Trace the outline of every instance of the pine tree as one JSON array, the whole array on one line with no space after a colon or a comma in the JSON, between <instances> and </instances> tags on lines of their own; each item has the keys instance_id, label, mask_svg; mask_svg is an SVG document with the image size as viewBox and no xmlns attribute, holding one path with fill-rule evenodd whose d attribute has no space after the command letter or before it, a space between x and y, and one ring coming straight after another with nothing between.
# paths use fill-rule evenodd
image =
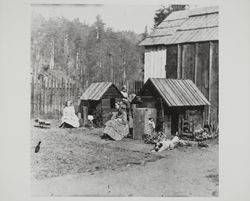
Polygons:
<instances>
[{"instance_id":1,"label":"pine tree","mask_svg":"<svg viewBox=\"0 0 250 201\"><path fill-rule=\"evenodd\" d=\"M171 5L167 7L163 6L160 9L156 10L154 20L154 28L158 26L162 21L174 11L185 10L187 7L187 5Z\"/></svg>"}]
</instances>

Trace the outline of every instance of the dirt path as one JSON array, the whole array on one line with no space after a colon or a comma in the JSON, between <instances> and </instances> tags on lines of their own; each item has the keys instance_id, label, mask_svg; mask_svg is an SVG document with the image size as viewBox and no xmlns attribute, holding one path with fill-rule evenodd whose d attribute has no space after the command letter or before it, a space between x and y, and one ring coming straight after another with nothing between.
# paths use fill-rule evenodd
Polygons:
<instances>
[{"instance_id":1,"label":"dirt path","mask_svg":"<svg viewBox=\"0 0 250 201\"><path fill-rule=\"evenodd\" d=\"M118 142L113 142L100 140L98 133L100 131L66 130L62 131L57 129L44 130L38 129L32 129L32 145L39 140L43 140L40 155L31 154L32 160L32 194L39 196L218 196L218 144L210 141L209 148L201 149L197 147L184 147L154 155L149 153L152 145L147 145L141 142L128 139ZM52 174L47 177L36 177L37 173L46 175L47 170ZM92 171L84 171L89 167ZM106 156L109 161L103 161ZM95 166L104 167L96 169ZM78 167L82 169L73 170ZM99 151L95 151L95 146ZM34 151L32 146L31 151Z\"/></svg>"},{"instance_id":2,"label":"dirt path","mask_svg":"<svg viewBox=\"0 0 250 201\"><path fill-rule=\"evenodd\" d=\"M218 196L218 168L216 164L218 160L216 152L219 146L215 145L211 148L197 151L191 150L184 151L176 150L172 151L168 156L155 162L147 163L145 166L141 165L126 167L116 170L108 170L91 173L87 173L61 177L52 178L43 180L32 180L32 191L34 195L67 196L151 196Z\"/></svg>"}]
</instances>

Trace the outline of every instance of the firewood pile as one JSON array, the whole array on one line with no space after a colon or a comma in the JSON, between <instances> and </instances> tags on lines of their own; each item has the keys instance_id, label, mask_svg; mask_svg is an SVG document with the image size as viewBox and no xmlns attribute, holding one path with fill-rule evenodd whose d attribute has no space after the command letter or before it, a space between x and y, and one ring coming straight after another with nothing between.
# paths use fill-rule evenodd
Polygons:
<instances>
[{"instance_id":1,"label":"firewood pile","mask_svg":"<svg viewBox=\"0 0 250 201\"><path fill-rule=\"evenodd\" d=\"M200 128L199 130L194 131L194 140L199 141L201 141L209 139L213 139L218 137L218 133L219 129L217 124L214 123L214 124L205 125L204 128Z\"/></svg>"},{"instance_id":2,"label":"firewood pile","mask_svg":"<svg viewBox=\"0 0 250 201\"><path fill-rule=\"evenodd\" d=\"M37 123L33 126L37 127L44 128L50 128L51 124L51 123L45 120L44 120L37 118L36 120L35 118L35 123Z\"/></svg>"}]
</instances>

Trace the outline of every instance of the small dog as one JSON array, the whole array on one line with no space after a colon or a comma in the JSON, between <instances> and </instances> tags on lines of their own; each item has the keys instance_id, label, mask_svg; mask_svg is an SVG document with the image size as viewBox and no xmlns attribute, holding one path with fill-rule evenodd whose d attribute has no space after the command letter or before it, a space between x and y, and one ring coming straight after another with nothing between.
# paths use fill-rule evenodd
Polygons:
<instances>
[{"instance_id":1,"label":"small dog","mask_svg":"<svg viewBox=\"0 0 250 201\"><path fill-rule=\"evenodd\" d=\"M171 140L175 145L178 144L180 140L178 136L174 136L172 140Z\"/></svg>"},{"instance_id":2,"label":"small dog","mask_svg":"<svg viewBox=\"0 0 250 201\"><path fill-rule=\"evenodd\" d=\"M153 150L151 151L154 152L161 152L165 150L172 150L174 148L174 144L171 140L167 139L165 140L163 140L159 142L155 143L155 146Z\"/></svg>"},{"instance_id":3,"label":"small dog","mask_svg":"<svg viewBox=\"0 0 250 201\"><path fill-rule=\"evenodd\" d=\"M90 128L93 128L93 124L94 116L92 115L88 115L88 123Z\"/></svg>"}]
</instances>

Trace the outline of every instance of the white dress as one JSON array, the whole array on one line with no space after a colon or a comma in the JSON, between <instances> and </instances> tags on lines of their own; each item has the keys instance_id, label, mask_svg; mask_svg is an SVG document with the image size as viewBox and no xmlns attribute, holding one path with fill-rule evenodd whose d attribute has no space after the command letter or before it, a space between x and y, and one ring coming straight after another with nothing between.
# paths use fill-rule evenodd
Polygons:
<instances>
[{"instance_id":1,"label":"white dress","mask_svg":"<svg viewBox=\"0 0 250 201\"><path fill-rule=\"evenodd\" d=\"M74 127L77 128L79 127L79 120L76 114L75 115L75 110L73 106L66 106L63 110L63 116L61 120L61 124L65 123L69 124Z\"/></svg>"}]
</instances>

